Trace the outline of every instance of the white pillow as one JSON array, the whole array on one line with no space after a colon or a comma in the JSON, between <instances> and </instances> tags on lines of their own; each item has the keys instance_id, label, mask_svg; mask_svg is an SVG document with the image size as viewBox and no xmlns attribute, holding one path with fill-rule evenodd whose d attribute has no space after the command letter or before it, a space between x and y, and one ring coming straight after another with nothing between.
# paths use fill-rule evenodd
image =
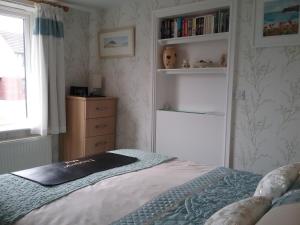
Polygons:
<instances>
[{"instance_id":1,"label":"white pillow","mask_svg":"<svg viewBox=\"0 0 300 225\"><path fill-rule=\"evenodd\" d=\"M275 198L279 197L286 192L289 187L294 183L298 176L299 169L300 165L300 163L296 163L288 165L276 169L265 175L259 183L254 194L254 196L263 196L271 198Z\"/></svg>"},{"instance_id":2,"label":"white pillow","mask_svg":"<svg viewBox=\"0 0 300 225\"><path fill-rule=\"evenodd\" d=\"M252 197L234 203L227 206L218 211L214 214L206 221L205 225L251 225L256 223L268 210L271 206L271 199L264 197Z\"/></svg>"}]
</instances>

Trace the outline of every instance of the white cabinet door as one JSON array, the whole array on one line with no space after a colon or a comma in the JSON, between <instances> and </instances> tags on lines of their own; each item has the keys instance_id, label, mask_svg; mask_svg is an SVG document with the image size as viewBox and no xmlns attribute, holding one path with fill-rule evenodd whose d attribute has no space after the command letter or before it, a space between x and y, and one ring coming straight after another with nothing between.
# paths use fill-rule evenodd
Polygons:
<instances>
[{"instance_id":1,"label":"white cabinet door","mask_svg":"<svg viewBox=\"0 0 300 225\"><path fill-rule=\"evenodd\" d=\"M156 152L167 155L178 157L179 159L190 160L201 164L223 166L224 162L225 143L224 138L225 116L202 114L186 113L182 112L162 111L157 110L156 137Z\"/></svg>"}]
</instances>

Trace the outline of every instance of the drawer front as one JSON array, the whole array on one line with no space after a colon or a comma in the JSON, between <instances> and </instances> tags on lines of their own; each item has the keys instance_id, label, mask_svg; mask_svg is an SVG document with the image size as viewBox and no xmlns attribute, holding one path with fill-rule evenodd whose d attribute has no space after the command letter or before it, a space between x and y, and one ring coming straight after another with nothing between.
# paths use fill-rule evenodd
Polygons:
<instances>
[{"instance_id":1,"label":"drawer front","mask_svg":"<svg viewBox=\"0 0 300 225\"><path fill-rule=\"evenodd\" d=\"M100 135L113 134L115 133L115 118L113 117L109 117L105 118L89 119L86 120L86 137L91 137Z\"/></svg>"},{"instance_id":2,"label":"drawer front","mask_svg":"<svg viewBox=\"0 0 300 225\"><path fill-rule=\"evenodd\" d=\"M100 117L104 117L115 116L116 104L115 100L102 100L100 101L87 101L86 104L86 117L87 119Z\"/></svg>"},{"instance_id":3,"label":"drawer front","mask_svg":"<svg viewBox=\"0 0 300 225\"><path fill-rule=\"evenodd\" d=\"M106 135L102 136L99 136L95 137L87 138L85 144L85 156L92 155L115 149L114 148L115 143L115 139L114 135Z\"/></svg>"}]
</instances>

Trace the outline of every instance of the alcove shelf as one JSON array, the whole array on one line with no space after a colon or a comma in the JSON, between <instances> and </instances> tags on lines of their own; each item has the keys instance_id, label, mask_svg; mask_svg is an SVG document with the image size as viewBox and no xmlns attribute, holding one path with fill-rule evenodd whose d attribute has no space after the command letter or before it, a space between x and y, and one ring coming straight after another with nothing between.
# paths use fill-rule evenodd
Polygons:
<instances>
[{"instance_id":1,"label":"alcove shelf","mask_svg":"<svg viewBox=\"0 0 300 225\"><path fill-rule=\"evenodd\" d=\"M227 40L229 37L229 32L223 32L221 33L216 33L200 35L183 37L175 38L163 39L159 39L158 42L161 45L167 45L182 44L200 42L206 42L223 40Z\"/></svg>"},{"instance_id":2,"label":"alcove shelf","mask_svg":"<svg viewBox=\"0 0 300 225\"><path fill-rule=\"evenodd\" d=\"M166 112L177 113L183 113L190 114L203 115L218 116L225 116L225 113L223 112L216 112L202 111L196 112L196 111L180 110L175 110L174 110L161 109L156 111L160 111Z\"/></svg>"},{"instance_id":3,"label":"alcove shelf","mask_svg":"<svg viewBox=\"0 0 300 225\"><path fill-rule=\"evenodd\" d=\"M193 74L200 75L204 74L221 75L226 75L227 73L227 68L225 67L213 67L209 68L190 68L184 69L186 68L174 69L158 69L157 72L162 74L171 75L184 75Z\"/></svg>"},{"instance_id":4,"label":"alcove shelf","mask_svg":"<svg viewBox=\"0 0 300 225\"><path fill-rule=\"evenodd\" d=\"M191 160L205 165L230 166L230 141L233 80L237 11L237 0L205 0L200 2L162 9L153 11L153 52L152 56L153 86L152 137L152 151L186 160ZM163 58L163 50L171 45L176 51L176 60L175 69L164 69ZM187 61L192 66L201 60L212 62L215 67L197 68L182 68L183 62ZM217 66L226 64L225 67ZM223 60L225 55L225 64Z\"/></svg>"}]
</instances>

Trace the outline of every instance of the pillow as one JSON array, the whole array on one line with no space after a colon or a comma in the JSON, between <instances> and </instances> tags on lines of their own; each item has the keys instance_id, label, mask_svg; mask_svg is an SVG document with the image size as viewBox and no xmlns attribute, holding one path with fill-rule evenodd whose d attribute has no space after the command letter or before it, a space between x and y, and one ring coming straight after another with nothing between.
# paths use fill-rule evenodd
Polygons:
<instances>
[{"instance_id":1,"label":"pillow","mask_svg":"<svg viewBox=\"0 0 300 225\"><path fill-rule=\"evenodd\" d=\"M300 217L300 203L296 203L292 204L284 205L282 206L273 208L269 211L260 219L256 225L299 225Z\"/></svg>"},{"instance_id":2,"label":"pillow","mask_svg":"<svg viewBox=\"0 0 300 225\"><path fill-rule=\"evenodd\" d=\"M295 203L300 203L300 189L295 189L297 190L292 190L286 193L282 196L274 201L273 207L277 207L283 205Z\"/></svg>"},{"instance_id":3,"label":"pillow","mask_svg":"<svg viewBox=\"0 0 300 225\"><path fill-rule=\"evenodd\" d=\"M227 206L218 211L214 214L206 221L205 225L251 225L256 223L265 213L271 206L271 199L264 197L252 197L234 203Z\"/></svg>"},{"instance_id":4,"label":"pillow","mask_svg":"<svg viewBox=\"0 0 300 225\"><path fill-rule=\"evenodd\" d=\"M298 176L299 167L300 163L295 163L293 164L287 165L274 170L269 173L263 177L261 181L259 183L254 194L254 196L263 196L271 198L274 198L279 197L286 192L289 187L294 183Z\"/></svg>"},{"instance_id":5,"label":"pillow","mask_svg":"<svg viewBox=\"0 0 300 225\"><path fill-rule=\"evenodd\" d=\"M299 174L297 179L293 184L289 190L293 190L300 189L300 174Z\"/></svg>"}]
</instances>

